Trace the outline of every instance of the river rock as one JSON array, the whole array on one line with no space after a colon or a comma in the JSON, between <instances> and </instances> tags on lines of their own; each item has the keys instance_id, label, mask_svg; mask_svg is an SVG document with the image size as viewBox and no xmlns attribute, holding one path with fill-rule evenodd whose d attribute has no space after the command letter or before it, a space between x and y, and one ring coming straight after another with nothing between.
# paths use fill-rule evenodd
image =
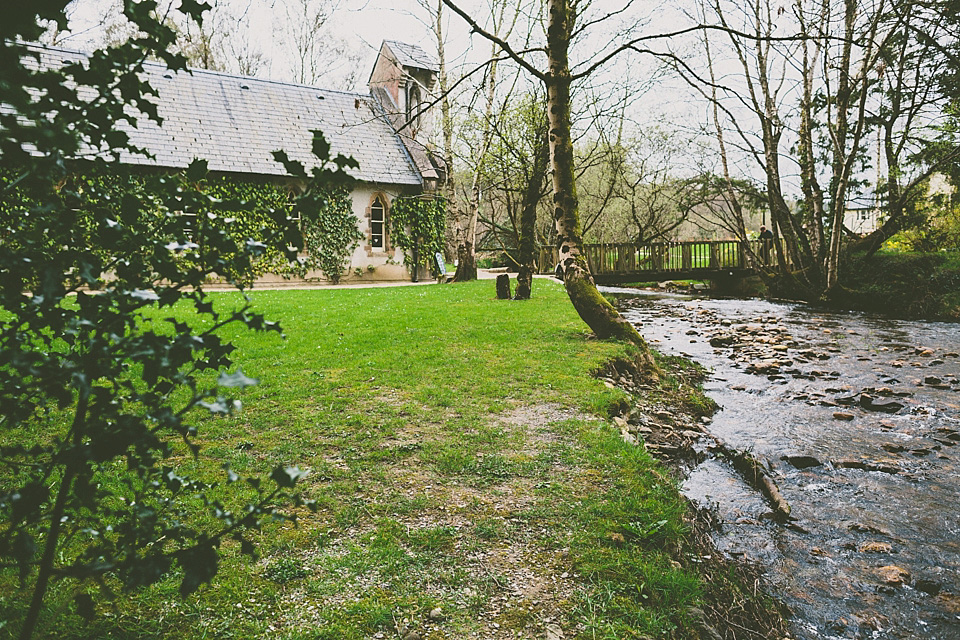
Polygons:
<instances>
[{"instance_id":1,"label":"river rock","mask_svg":"<svg viewBox=\"0 0 960 640\"><path fill-rule=\"evenodd\" d=\"M723 333L711 337L709 341L710 345L716 347L724 347L731 346L737 339L736 334Z\"/></svg>"},{"instance_id":2,"label":"river rock","mask_svg":"<svg viewBox=\"0 0 960 640\"><path fill-rule=\"evenodd\" d=\"M899 474L900 468L894 464L886 464L882 462L873 462L855 459L841 459L832 462L833 468L843 468L860 470L865 471L873 471L891 474Z\"/></svg>"},{"instance_id":3,"label":"river rock","mask_svg":"<svg viewBox=\"0 0 960 640\"><path fill-rule=\"evenodd\" d=\"M874 574L878 576L885 584L896 586L909 583L910 579L910 574L907 570L895 565L887 565L873 570Z\"/></svg>"},{"instance_id":4,"label":"river rock","mask_svg":"<svg viewBox=\"0 0 960 640\"><path fill-rule=\"evenodd\" d=\"M941 590L941 585L937 582L928 578L918 578L915 582L913 586L919 591L926 593L931 596L935 596L939 594Z\"/></svg>"},{"instance_id":5,"label":"river rock","mask_svg":"<svg viewBox=\"0 0 960 640\"><path fill-rule=\"evenodd\" d=\"M852 414L844 412L834 412L833 417L838 420L847 421L851 421L855 419L855 416Z\"/></svg>"},{"instance_id":6,"label":"river rock","mask_svg":"<svg viewBox=\"0 0 960 640\"><path fill-rule=\"evenodd\" d=\"M819 466L823 464L820 460L812 456L802 455L787 455L780 458L792 466L798 469L804 469Z\"/></svg>"},{"instance_id":7,"label":"river rock","mask_svg":"<svg viewBox=\"0 0 960 640\"><path fill-rule=\"evenodd\" d=\"M942 383L941 378L934 376L927 376L923 379L923 383L927 385L938 385Z\"/></svg>"},{"instance_id":8,"label":"river rock","mask_svg":"<svg viewBox=\"0 0 960 640\"><path fill-rule=\"evenodd\" d=\"M903 409L905 405L901 403L893 401L885 403L878 403L870 396L862 393L859 403L862 408L869 411L888 413L896 413Z\"/></svg>"},{"instance_id":9,"label":"river rock","mask_svg":"<svg viewBox=\"0 0 960 640\"><path fill-rule=\"evenodd\" d=\"M767 359L750 363L745 370L749 373L754 373L762 375L767 374L774 374L779 373L782 362L777 359Z\"/></svg>"},{"instance_id":10,"label":"river rock","mask_svg":"<svg viewBox=\"0 0 960 640\"><path fill-rule=\"evenodd\" d=\"M928 364L928 366L936 366L940 365L945 364L945 361L940 359L933 359L935 360L931 360Z\"/></svg>"},{"instance_id":11,"label":"river rock","mask_svg":"<svg viewBox=\"0 0 960 640\"><path fill-rule=\"evenodd\" d=\"M858 551L862 553L881 553L888 554L892 552L892 546L890 543L874 541L871 541L860 544L857 548Z\"/></svg>"},{"instance_id":12,"label":"river rock","mask_svg":"<svg viewBox=\"0 0 960 640\"><path fill-rule=\"evenodd\" d=\"M868 533L890 537L890 532L871 525L867 525L862 523L850 523L847 528L851 531L862 533Z\"/></svg>"}]
</instances>

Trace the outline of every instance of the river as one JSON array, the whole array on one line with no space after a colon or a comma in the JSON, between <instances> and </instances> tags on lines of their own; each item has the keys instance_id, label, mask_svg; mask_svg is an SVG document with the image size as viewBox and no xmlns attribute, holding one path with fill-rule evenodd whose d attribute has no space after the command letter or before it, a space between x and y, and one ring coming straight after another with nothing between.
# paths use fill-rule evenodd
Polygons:
<instances>
[{"instance_id":1,"label":"river","mask_svg":"<svg viewBox=\"0 0 960 640\"><path fill-rule=\"evenodd\" d=\"M960 464L960 324L903 321L854 313L825 312L803 305L754 300L718 299L607 288L603 292L617 296L623 313L660 352L687 356L712 371L703 388L721 407L707 427L713 437L764 462L793 511L789 522L775 523L769 505L705 444L706 460L691 471L682 489L696 503L714 510L721 525L714 538L719 549L730 556L756 562L764 567L768 591L790 608L792 636L805 640L848 638L957 640L960 636Z\"/></svg>"}]
</instances>

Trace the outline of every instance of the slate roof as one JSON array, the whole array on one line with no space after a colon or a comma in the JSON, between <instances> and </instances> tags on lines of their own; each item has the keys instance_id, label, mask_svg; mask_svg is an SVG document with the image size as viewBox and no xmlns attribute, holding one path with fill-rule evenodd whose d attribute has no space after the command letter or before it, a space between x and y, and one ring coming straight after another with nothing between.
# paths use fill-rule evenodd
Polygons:
<instances>
[{"instance_id":1,"label":"slate roof","mask_svg":"<svg viewBox=\"0 0 960 640\"><path fill-rule=\"evenodd\" d=\"M331 145L333 154L341 153L356 159L361 167L349 172L356 178L366 182L403 185L422 185L422 180L402 142L386 119L381 109L369 95L326 90L308 86L200 70L173 73L160 63L145 63L145 74L159 95L153 99L163 120L162 127L143 116L136 129L125 127L133 143L148 150L156 159L124 153L121 159L124 163L177 168L185 167L195 158L207 159L209 170L264 175L286 175L284 168L272 158L272 151L283 149L290 157L312 168L317 162L311 151L312 130L320 129ZM55 66L86 58L83 53L40 47L43 66Z\"/></svg>"},{"instance_id":2,"label":"slate roof","mask_svg":"<svg viewBox=\"0 0 960 640\"><path fill-rule=\"evenodd\" d=\"M435 72L439 72L439 66L435 59L418 46L393 40L384 40L383 44L387 46L394 55L398 63L402 66L412 67Z\"/></svg>"}]
</instances>

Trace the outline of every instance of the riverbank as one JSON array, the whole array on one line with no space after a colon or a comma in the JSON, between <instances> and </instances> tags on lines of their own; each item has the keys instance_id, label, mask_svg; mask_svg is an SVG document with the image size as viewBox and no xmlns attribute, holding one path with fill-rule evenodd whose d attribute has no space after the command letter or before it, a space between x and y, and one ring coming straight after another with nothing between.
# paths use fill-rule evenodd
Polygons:
<instances>
[{"instance_id":1,"label":"riverbank","mask_svg":"<svg viewBox=\"0 0 960 640\"><path fill-rule=\"evenodd\" d=\"M840 275L841 292L831 301L833 307L879 313L898 318L960 321L960 253L955 252L923 253L880 253L869 257L855 256L844 265Z\"/></svg>"},{"instance_id":2,"label":"riverbank","mask_svg":"<svg viewBox=\"0 0 960 640\"><path fill-rule=\"evenodd\" d=\"M741 637L744 625L755 630L753 637L783 638L775 607L754 589L753 578L719 559L678 490L675 474L651 456L637 435L663 454L696 432L711 407L697 391L697 372L675 357L661 360L670 375L653 389L616 364L629 356L623 345L595 340L576 315L559 283L538 280L530 302L497 301L490 281L443 286L251 292L255 311L280 322L287 336L237 334L235 360L261 384L242 392L244 411L232 417L207 417L198 423L201 456L195 460L185 451L172 461L180 474L209 481L221 479L223 463L242 476L265 474L278 465L295 465L311 471L302 488L320 509L298 513L298 526L276 523L259 533L260 560L251 566L230 543L221 548L220 574L186 601L175 595L180 582L175 576L148 589L100 605L92 623L68 612L77 590L65 580L51 589L43 632L50 637L194 638L205 637L457 639L691 638ZM0 617L14 628L21 611L14 575L3 575ZM216 302L225 311L243 303L240 294L220 293ZM223 492L224 508L234 508L229 493Z\"/></svg>"},{"instance_id":3,"label":"riverbank","mask_svg":"<svg viewBox=\"0 0 960 640\"><path fill-rule=\"evenodd\" d=\"M824 307L835 310L861 311L879 314L892 318L960 322L960 252L940 252L919 254L905 253L879 253L869 257L856 255L842 265L838 290L828 300L814 304L811 308ZM629 284L624 287L685 293L705 293L711 290L710 282L668 281ZM776 299L777 283L764 283L759 276L755 276L738 282L735 295L746 298L756 297Z\"/></svg>"}]
</instances>

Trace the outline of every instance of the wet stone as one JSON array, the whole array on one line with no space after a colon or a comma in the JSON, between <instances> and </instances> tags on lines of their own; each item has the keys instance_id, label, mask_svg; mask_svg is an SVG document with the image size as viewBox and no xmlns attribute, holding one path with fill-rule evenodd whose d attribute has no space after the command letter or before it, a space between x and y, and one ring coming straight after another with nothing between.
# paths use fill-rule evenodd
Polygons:
<instances>
[{"instance_id":1,"label":"wet stone","mask_svg":"<svg viewBox=\"0 0 960 640\"><path fill-rule=\"evenodd\" d=\"M872 572L876 575L887 585L897 586L910 583L910 574L907 570L895 565L887 565L876 569Z\"/></svg>"},{"instance_id":2,"label":"wet stone","mask_svg":"<svg viewBox=\"0 0 960 640\"><path fill-rule=\"evenodd\" d=\"M885 542L871 541L860 544L857 548L858 551L862 553L875 553L888 554L892 553L892 545Z\"/></svg>"},{"instance_id":3,"label":"wet stone","mask_svg":"<svg viewBox=\"0 0 960 640\"><path fill-rule=\"evenodd\" d=\"M939 594L941 590L941 585L937 582L928 578L920 578L915 581L914 586L917 590L932 596L935 596Z\"/></svg>"},{"instance_id":4,"label":"wet stone","mask_svg":"<svg viewBox=\"0 0 960 640\"><path fill-rule=\"evenodd\" d=\"M851 421L855 419L855 416L852 414L844 412L834 412L833 417L838 420L845 421Z\"/></svg>"},{"instance_id":5,"label":"wet stone","mask_svg":"<svg viewBox=\"0 0 960 640\"><path fill-rule=\"evenodd\" d=\"M792 466L798 469L804 469L818 466L822 466L823 463L818 459L812 456L802 455L787 455L780 458Z\"/></svg>"},{"instance_id":6,"label":"wet stone","mask_svg":"<svg viewBox=\"0 0 960 640\"><path fill-rule=\"evenodd\" d=\"M877 535L881 535L889 537L891 534L887 531L874 526L861 523L852 523L848 525L848 530L861 533L868 533Z\"/></svg>"}]
</instances>

